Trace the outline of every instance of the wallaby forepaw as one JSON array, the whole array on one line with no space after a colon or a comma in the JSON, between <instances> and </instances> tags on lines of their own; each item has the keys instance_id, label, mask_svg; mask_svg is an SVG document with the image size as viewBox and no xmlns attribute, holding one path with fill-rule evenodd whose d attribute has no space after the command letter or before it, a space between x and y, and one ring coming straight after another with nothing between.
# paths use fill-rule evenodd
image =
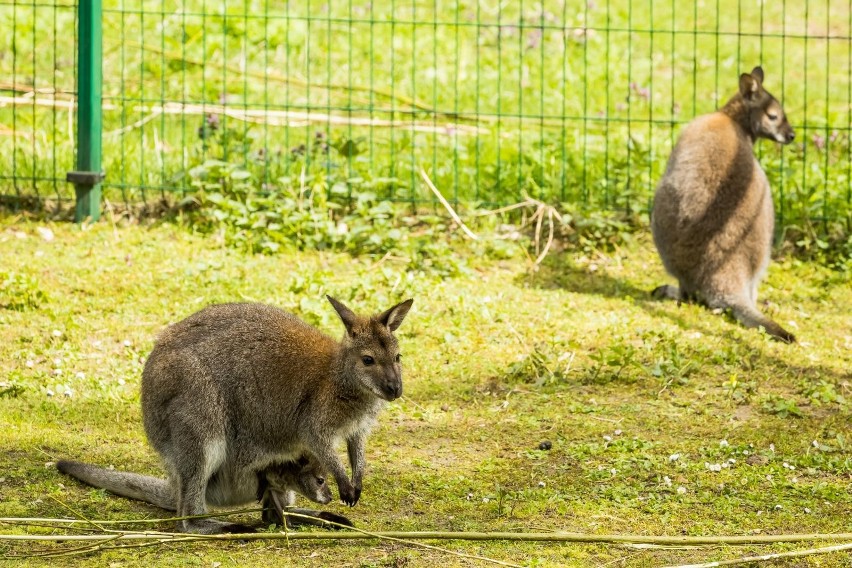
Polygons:
<instances>
[{"instance_id":1,"label":"wallaby forepaw","mask_svg":"<svg viewBox=\"0 0 852 568\"><path fill-rule=\"evenodd\" d=\"M360 497L361 492L361 488L355 487L350 485L345 487L340 487L340 497L342 502L353 508L358 501Z\"/></svg>"}]
</instances>

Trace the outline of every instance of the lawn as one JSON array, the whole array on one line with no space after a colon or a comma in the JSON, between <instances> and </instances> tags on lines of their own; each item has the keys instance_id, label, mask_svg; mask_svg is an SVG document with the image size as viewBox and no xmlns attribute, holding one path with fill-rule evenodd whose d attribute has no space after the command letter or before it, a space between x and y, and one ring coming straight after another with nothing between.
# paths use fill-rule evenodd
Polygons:
<instances>
[{"instance_id":1,"label":"lawn","mask_svg":"<svg viewBox=\"0 0 852 568\"><path fill-rule=\"evenodd\" d=\"M799 337L797 345L783 345L700 307L651 300L647 291L667 280L646 231L639 231L613 249L572 248L551 252L539 270L531 270L518 241L503 242L501 254L481 254L468 242L453 247L454 273L397 258L324 252L281 252L276 255L253 255L168 221L143 224L112 221L76 226L4 214L0 224L0 517L162 518L163 511L83 486L59 474L51 464L64 457L158 475L163 472L143 433L138 396L141 368L159 329L211 303L245 300L275 303L337 337L343 329L323 294L330 293L359 311L377 311L412 296L415 305L398 332L405 363L405 396L387 407L367 445L368 469L361 501L351 511L338 503L327 506L367 530L568 531L601 534L688 535L743 535L848 531L852 523L852 293L848 274L791 257L775 259L760 290L764 310ZM78 566L196 565L201 566L471 566L485 563L398 543L263 541L207 544L176 544L60 559ZM449 541L432 545L529 566L646 566L716 560L809 547L802 545L642 548L605 545ZM850 557L839 554L800 559L798 566L845 566ZM51 547L0 543L2 554L25 554ZM57 563L30 558L15 565L37 566ZM0 524L3 534L24 530Z\"/></svg>"}]
</instances>

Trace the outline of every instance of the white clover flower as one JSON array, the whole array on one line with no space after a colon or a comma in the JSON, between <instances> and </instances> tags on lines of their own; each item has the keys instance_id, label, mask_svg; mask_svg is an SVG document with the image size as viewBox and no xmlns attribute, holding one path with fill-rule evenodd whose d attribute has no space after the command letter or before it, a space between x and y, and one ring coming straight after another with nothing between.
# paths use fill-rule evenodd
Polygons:
<instances>
[{"instance_id":1,"label":"white clover flower","mask_svg":"<svg viewBox=\"0 0 852 568\"><path fill-rule=\"evenodd\" d=\"M679 486L677 489L677 493L681 495L686 494L687 490L684 486Z\"/></svg>"},{"instance_id":2,"label":"white clover flower","mask_svg":"<svg viewBox=\"0 0 852 568\"><path fill-rule=\"evenodd\" d=\"M729 445L728 441L726 439L722 439L719 443L719 446L722 447L728 447Z\"/></svg>"},{"instance_id":3,"label":"white clover flower","mask_svg":"<svg viewBox=\"0 0 852 568\"><path fill-rule=\"evenodd\" d=\"M680 457L680 453L676 453L669 456L669 461L673 462L677 461Z\"/></svg>"}]
</instances>

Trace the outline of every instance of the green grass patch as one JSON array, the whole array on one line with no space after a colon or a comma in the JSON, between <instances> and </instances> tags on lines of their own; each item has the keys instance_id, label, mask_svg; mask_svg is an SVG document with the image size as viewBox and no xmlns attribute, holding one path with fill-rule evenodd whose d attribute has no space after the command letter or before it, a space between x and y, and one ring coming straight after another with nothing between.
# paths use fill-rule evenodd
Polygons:
<instances>
[{"instance_id":1,"label":"green grass patch","mask_svg":"<svg viewBox=\"0 0 852 568\"><path fill-rule=\"evenodd\" d=\"M667 279L645 232L599 250L576 242L549 256L537 272L526 269L523 239L500 245L514 250L506 259L460 240L441 255L461 268L453 271L418 264L418 258L380 252L299 251L284 246L277 254L257 254L170 223L71 226L8 216L0 220L0 432L0 516L63 517L77 511L93 519L158 518L160 510L85 487L59 474L51 464L62 457L160 475L157 457L144 441L138 396L141 368L159 330L212 302L252 300L279 305L336 336L342 329L322 295L330 293L364 312L413 296L416 304L398 334L405 360L405 398L388 406L368 444L368 470L361 502L351 511L336 503L328 506L369 530L565 531L680 535L761 534L848 531L852 514L852 408L851 289L847 273L784 257L772 264L760 292L763 309L798 335L800 344L782 345L700 307L651 300L648 291ZM175 545L77 558L77 565L256 565L467 566L473 562L394 544L275 542ZM791 550L795 545L633 550L613 546L452 542L451 549L537 566L650 565L728 558L759 552ZM802 565L841 566L846 559L835 554ZM38 548L0 543L0 553L34 551Z\"/></svg>"}]
</instances>

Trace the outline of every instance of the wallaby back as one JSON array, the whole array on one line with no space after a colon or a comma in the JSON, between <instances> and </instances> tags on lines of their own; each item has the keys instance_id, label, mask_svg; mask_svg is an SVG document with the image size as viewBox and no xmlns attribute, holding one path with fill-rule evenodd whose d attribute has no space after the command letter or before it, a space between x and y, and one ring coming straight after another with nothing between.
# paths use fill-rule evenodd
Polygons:
<instances>
[{"instance_id":1,"label":"wallaby back","mask_svg":"<svg viewBox=\"0 0 852 568\"><path fill-rule=\"evenodd\" d=\"M794 336L756 309L757 287L769 263L774 225L774 212L768 181L752 150L757 138L767 138L783 144L791 142L795 136L778 101L763 88L764 71L758 66L751 73L740 76L739 92L719 111L699 117L685 127L669 159L665 173L656 190L651 225L655 244L665 267L679 282L679 288L659 287L653 295L688 301L698 300L713 308L729 308L737 319L748 327L762 327L774 337L793 342Z\"/></svg>"}]
</instances>

